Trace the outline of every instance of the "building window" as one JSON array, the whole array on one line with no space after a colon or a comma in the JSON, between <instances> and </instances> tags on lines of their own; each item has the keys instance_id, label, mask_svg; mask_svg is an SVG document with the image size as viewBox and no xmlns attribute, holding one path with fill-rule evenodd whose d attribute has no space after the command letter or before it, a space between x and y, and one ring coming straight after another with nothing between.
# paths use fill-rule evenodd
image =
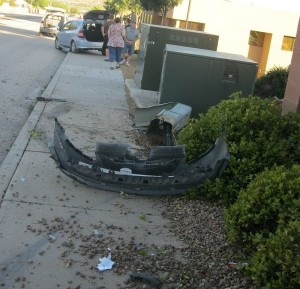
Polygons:
<instances>
[{"instance_id":1,"label":"building window","mask_svg":"<svg viewBox=\"0 0 300 289\"><path fill-rule=\"evenodd\" d=\"M146 16L145 23L149 23L149 21L150 15L148 13Z\"/></svg>"},{"instance_id":2,"label":"building window","mask_svg":"<svg viewBox=\"0 0 300 289\"><path fill-rule=\"evenodd\" d=\"M176 27L176 23L177 21L175 19L167 18L167 26L172 27Z\"/></svg>"},{"instance_id":3,"label":"building window","mask_svg":"<svg viewBox=\"0 0 300 289\"><path fill-rule=\"evenodd\" d=\"M293 51L295 42L295 37L284 36L283 39L282 45L281 49L287 51Z\"/></svg>"},{"instance_id":4,"label":"building window","mask_svg":"<svg viewBox=\"0 0 300 289\"><path fill-rule=\"evenodd\" d=\"M250 31L250 34L248 42L249 45L254 46L263 47L265 33L257 31Z\"/></svg>"},{"instance_id":5,"label":"building window","mask_svg":"<svg viewBox=\"0 0 300 289\"><path fill-rule=\"evenodd\" d=\"M153 21L153 15L149 15L150 17L149 18L149 22L148 22L150 25Z\"/></svg>"},{"instance_id":6,"label":"building window","mask_svg":"<svg viewBox=\"0 0 300 289\"><path fill-rule=\"evenodd\" d=\"M192 22L189 21L187 27L186 26L186 21L180 21L179 28L186 29L186 28L191 30L200 31L204 31L205 27L205 24L204 23Z\"/></svg>"}]
</instances>

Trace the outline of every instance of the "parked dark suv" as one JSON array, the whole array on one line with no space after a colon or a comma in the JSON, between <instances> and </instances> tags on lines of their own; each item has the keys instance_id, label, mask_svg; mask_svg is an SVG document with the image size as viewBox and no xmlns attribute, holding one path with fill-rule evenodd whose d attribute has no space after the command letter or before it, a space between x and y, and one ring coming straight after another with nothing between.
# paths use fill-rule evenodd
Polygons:
<instances>
[{"instance_id":1,"label":"parked dark suv","mask_svg":"<svg viewBox=\"0 0 300 289\"><path fill-rule=\"evenodd\" d=\"M104 39L101 31L101 27L108 18L110 12L101 10L93 10L88 12L83 15L83 19L72 20L66 23L60 30L56 35L55 40L55 47L58 49L70 49L74 53L75 53L81 50L101 50L103 43Z\"/></svg>"}]
</instances>

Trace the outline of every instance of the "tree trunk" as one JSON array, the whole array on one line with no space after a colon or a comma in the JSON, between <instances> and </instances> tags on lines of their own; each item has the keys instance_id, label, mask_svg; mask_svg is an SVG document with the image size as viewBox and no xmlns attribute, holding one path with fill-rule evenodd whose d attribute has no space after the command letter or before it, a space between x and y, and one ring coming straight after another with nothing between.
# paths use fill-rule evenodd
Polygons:
<instances>
[{"instance_id":1,"label":"tree trunk","mask_svg":"<svg viewBox=\"0 0 300 289\"><path fill-rule=\"evenodd\" d=\"M166 18L168 10L167 6L166 8L165 6L164 9L163 7L161 11L162 15L162 24L160 25L165 26L166 24Z\"/></svg>"}]
</instances>

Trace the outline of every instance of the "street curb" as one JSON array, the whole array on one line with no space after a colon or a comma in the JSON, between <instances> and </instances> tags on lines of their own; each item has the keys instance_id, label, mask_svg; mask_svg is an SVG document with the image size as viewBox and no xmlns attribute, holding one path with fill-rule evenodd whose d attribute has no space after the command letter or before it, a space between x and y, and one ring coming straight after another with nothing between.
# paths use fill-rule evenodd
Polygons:
<instances>
[{"instance_id":1,"label":"street curb","mask_svg":"<svg viewBox=\"0 0 300 289\"><path fill-rule=\"evenodd\" d=\"M4 196L16 170L25 152L27 147L30 140L30 136L31 132L35 129L42 114L46 105L46 102L37 102L34 107L33 111L32 111L17 137L9 152L2 163L0 167L0 188L1 202ZM49 98L52 94L71 55L72 54L68 53L53 77L45 90L40 97L44 98Z\"/></svg>"},{"instance_id":2,"label":"street curb","mask_svg":"<svg viewBox=\"0 0 300 289\"><path fill-rule=\"evenodd\" d=\"M138 108L139 108L143 107L143 104L142 104L137 96L137 89L133 80L134 79L125 79L125 85L127 88L129 92L130 96L135 103Z\"/></svg>"},{"instance_id":3,"label":"street curb","mask_svg":"<svg viewBox=\"0 0 300 289\"><path fill-rule=\"evenodd\" d=\"M133 79L126 79L125 81L125 85L129 91L130 96L135 103L138 108L143 108L158 105L159 103L159 92L146 90L143 90L139 88Z\"/></svg>"}]
</instances>

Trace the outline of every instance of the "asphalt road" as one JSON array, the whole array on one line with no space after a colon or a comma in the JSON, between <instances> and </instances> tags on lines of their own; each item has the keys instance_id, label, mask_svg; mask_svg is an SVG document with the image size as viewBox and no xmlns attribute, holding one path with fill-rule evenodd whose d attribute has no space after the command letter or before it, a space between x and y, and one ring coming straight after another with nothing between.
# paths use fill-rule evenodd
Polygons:
<instances>
[{"instance_id":1,"label":"asphalt road","mask_svg":"<svg viewBox=\"0 0 300 289\"><path fill-rule=\"evenodd\" d=\"M27 119L36 101L36 98L41 95L49 83L67 54L54 48L54 39L52 38L39 36L39 27L42 16L38 15L4 13L0 11L0 166Z\"/></svg>"}]
</instances>

